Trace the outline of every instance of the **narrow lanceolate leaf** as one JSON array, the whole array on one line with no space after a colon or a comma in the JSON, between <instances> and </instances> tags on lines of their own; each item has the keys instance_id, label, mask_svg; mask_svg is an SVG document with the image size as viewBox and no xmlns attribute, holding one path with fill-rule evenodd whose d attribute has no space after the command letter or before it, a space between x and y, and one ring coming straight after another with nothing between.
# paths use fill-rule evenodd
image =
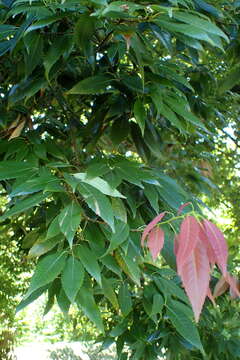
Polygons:
<instances>
[{"instance_id":1,"label":"narrow lanceolate leaf","mask_svg":"<svg viewBox=\"0 0 240 360\"><path fill-rule=\"evenodd\" d=\"M144 106L141 100L137 99L134 105L134 116L136 120L136 121L139 126L141 130L142 136L144 135L145 125L146 118L146 114Z\"/></svg>"},{"instance_id":2,"label":"narrow lanceolate leaf","mask_svg":"<svg viewBox=\"0 0 240 360\"><path fill-rule=\"evenodd\" d=\"M101 270L99 264L95 255L93 251L92 251L85 245L77 245L76 250L76 254L79 258L82 264L89 274L94 277L99 284L101 286L102 286L101 275Z\"/></svg>"},{"instance_id":3,"label":"narrow lanceolate leaf","mask_svg":"<svg viewBox=\"0 0 240 360\"><path fill-rule=\"evenodd\" d=\"M198 241L199 241L199 233L200 225L196 219L192 216L187 216L183 221L180 228L180 232L178 236L178 248L176 257L178 273L181 274L181 271L184 264L188 259L192 252L196 246Z\"/></svg>"},{"instance_id":4,"label":"narrow lanceolate leaf","mask_svg":"<svg viewBox=\"0 0 240 360\"><path fill-rule=\"evenodd\" d=\"M164 231L158 227L154 227L149 234L147 245L150 251L154 261L155 260L156 260L163 247L164 243Z\"/></svg>"},{"instance_id":5,"label":"narrow lanceolate leaf","mask_svg":"<svg viewBox=\"0 0 240 360\"><path fill-rule=\"evenodd\" d=\"M111 228L114 233L114 230L115 232L113 211L109 199L103 194L92 186L84 183L82 183L78 185L78 187L79 191L85 200L90 209L91 209L107 223Z\"/></svg>"},{"instance_id":6,"label":"narrow lanceolate leaf","mask_svg":"<svg viewBox=\"0 0 240 360\"><path fill-rule=\"evenodd\" d=\"M115 293L110 280L104 277L102 277L102 287L104 296L110 301L114 308L118 311L119 307L117 297Z\"/></svg>"},{"instance_id":7,"label":"narrow lanceolate leaf","mask_svg":"<svg viewBox=\"0 0 240 360\"><path fill-rule=\"evenodd\" d=\"M170 319L173 325L182 337L188 341L194 346L200 350L200 351L204 352L204 351L200 338L198 331L195 325L192 320L189 316L189 312L183 311L183 310L182 306L181 308L176 306L176 302L174 302L174 306L168 306L167 315Z\"/></svg>"},{"instance_id":8,"label":"narrow lanceolate leaf","mask_svg":"<svg viewBox=\"0 0 240 360\"><path fill-rule=\"evenodd\" d=\"M76 302L77 304L80 308L91 321L94 322L97 327L100 331L104 332L104 328L99 309L95 302L95 300L91 289L87 288L89 287L82 286L76 298Z\"/></svg>"},{"instance_id":9,"label":"narrow lanceolate leaf","mask_svg":"<svg viewBox=\"0 0 240 360\"><path fill-rule=\"evenodd\" d=\"M66 93L69 94L95 94L100 92L104 92L106 89L111 83L112 79L110 76L106 75L97 75L95 76L89 77L84 79L78 83L71 89Z\"/></svg>"},{"instance_id":10,"label":"narrow lanceolate leaf","mask_svg":"<svg viewBox=\"0 0 240 360\"><path fill-rule=\"evenodd\" d=\"M182 280L183 285L186 292L191 303L196 321L198 321L204 303L207 295L209 286L210 278L210 267L206 249L199 241L193 250L192 250L190 255L188 255L185 261L181 265L181 271L179 274Z\"/></svg>"},{"instance_id":11,"label":"narrow lanceolate leaf","mask_svg":"<svg viewBox=\"0 0 240 360\"><path fill-rule=\"evenodd\" d=\"M129 292L127 284L123 283L120 288L119 290L118 297L120 308L123 315L124 316L126 317L132 310L132 304L131 293Z\"/></svg>"},{"instance_id":12,"label":"narrow lanceolate leaf","mask_svg":"<svg viewBox=\"0 0 240 360\"><path fill-rule=\"evenodd\" d=\"M58 217L59 224L61 231L66 237L69 243L70 247L72 247L73 239L78 228L81 220L81 207L74 201L72 201L72 203L64 208Z\"/></svg>"},{"instance_id":13,"label":"narrow lanceolate leaf","mask_svg":"<svg viewBox=\"0 0 240 360\"><path fill-rule=\"evenodd\" d=\"M157 217L156 217L148 224L143 232L141 240L141 245L144 246L144 242L149 233L154 227L157 223L161 221L165 214L165 212L160 213Z\"/></svg>"},{"instance_id":14,"label":"narrow lanceolate leaf","mask_svg":"<svg viewBox=\"0 0 240 360\"><path fill-rule=\"evenodd\" d=\"M129 226L121 221L117 222L115 232L116 233L113 233L110 239L110 243L109 247L103 257L108 254L110 253L118 247L125 241L126 241L129 235Z\"/></svg>"},{"instance_id":15,"label":"narrow lanceolate leaf","mask_svg":"<svg viewBox=\"0 0 240 360\"><path fill-rule=\"evenodd\" d=\"M80 261L76 258L72 256L70 256L67 260L65 267L64 267L61 279L63 288L67 296L72 303L73 303L78 292L82 285L84 277L84 269Z\"/></svg>"},{"instance_id":16,"label":"narrow lanceolate leaf","mask_svg":"<svg viewBox=\"0 0 240 360\"><path fill-rule=\"evenodd\" d=\"M76 173L78 174L73 174L73 177L78 181L86 183L94 187L104 194L109 196L116 197L125 198L125 196L121 194L118 190L114 189L104 180L99 177L89 178L86 173Z\"/></svg>"},{"instance_id":17,"label":"narrow lanceolate leaf","mask_svg":"<svg viewBox=\"0 0 240 360\"><path fill-rule=\"evenodd\" d=\"M12 179L21 177L25 176L29 174L29 176L37 172L38 170L36 166L35 169L31 163L24 162L10 161L1 161L0 166L0 180Z\"/></svg>"},{"instance_id":18,"label":"narrow lanceolate leaf","mask_svg":"<svg viewBox=\"0 0 240 360\"><path fill-rule=\"evenodd\" d=\"M217 227L216 225L207 220L203 220L204 227L205 231L209 244L210 244L215 256L216 262L222 273L225 278L227 275L227 265L228 251L227 244L222 233Z\"/></svg>"},{"instance_id":19,"label":"narrow lanceolate leaf","mask_svg":"<svg viewBox=\"0 0 240 360\"><path fill-rule=\"evenodd\" d=\"M26 295L27 297L35 291L41 287L51 282L60 274L63 269L65 265L67 254L65 251L61 251L46 255L45 257L40 259L36 267L36 269L31 280L30 285L28 291Z\"/></svg>"},{"instance_id":20,"label":"narrow lanceolate leaf","mask_svg":"<svg viewBox=\"0 0 240 360\"><path fill-rule=\"evenodd\" d=\"M25 211L37 205L44 200L50 195L46 193L42 194L43 193L36 193L38 194L33 195L22 200L18 200L14 206L8 210L0 217L0 221L4 221L6 219L11 216L16 215Z\"/></svg>"}]
</instances>

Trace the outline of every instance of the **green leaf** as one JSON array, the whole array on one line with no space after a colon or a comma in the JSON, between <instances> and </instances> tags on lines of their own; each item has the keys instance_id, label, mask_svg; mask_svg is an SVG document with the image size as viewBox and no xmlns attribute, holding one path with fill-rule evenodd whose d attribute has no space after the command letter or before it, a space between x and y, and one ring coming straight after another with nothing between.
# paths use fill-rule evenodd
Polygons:
<instances>
[{"instance_id":1,"label":"green leaf","mask_svg":"<svg viewBox=\"0 0 240 360\"><path fill-rule=\"evenodd\" d=\"M92 42L91 42L94 35L96 24L96 19L93 17L89 16L89 14L81 14L79 17L77 22L75 26L74 33L75 42L87 57L91 55L92 46Z\"/></svg>"},{"instance_id":2,"label":"green leaf","mask_svg":"<svg viewBox=\"0 0 240 360\"><path fill-rule=\"evenodd\" d=\"M79 226L81 219L82 208L74 201L72 201L71 204L65 207L58 216L58 219L61 232L65 235L69 243L70 247L72 247L74 237L77 230Z\"/></svg>"},{"instance_id":3,"label":"green leaf","mask_svg":"<svg viewBox=\"0 0 240 360\"><path fill-rule=\"evenodd\" d=\"M48 228L46 238L47 239L54 237L61 233L61 229L60 228L58 216L56 216L52 221L49 227Z\"/></svg>"},{"instance_id":4,"label":"green leaf","mask_svg":"<svg viewBox=\"0 0 240 360\"><path fill-rule=\"evenodd\" d=\"M153 301L152 306L151 315L159 314L159 313L161 314L164 304L165 303L164 300L163 296L160 294L154 294L153 297Z\"/></svg>"},{"instance_id":5,"label":"green leaf","mask_svg":"<svg viewBox=\"0 0 240 360\"><path fill-rule=\"evenodd\" d=\"M188 121L194 125L203 129L206 130L206 129L202 122L192 113L190 109L187 109L187 103L183 103L185 102L179 97L179 99L169 96L164 99L168 106L179 115L183 117L186 121Z\"/></svg>"},{"instance_id":6,"label":"green leaf","mask_svg":"<svg viewBox=\"0 0 240 360\"><path fill-rule=\"evenodd\" d=\"M80 193L84 198L89 207L99 216L111 227L112 231L114 231L114 219L111 204L107 197L101 193L101 192L90 185L82 183L78 185L78 188Z\"/></svg>"},{"instance_id":7,"label":"green leaf","mask_svg":"<svg viewBox=\"0 0 240 360\"><path fill-rule=\"evenodd\" d=\"M30 294L29 296L25 295L21 301L17 306L16 308L16 312L18 312L20 311L37 299L47 290L49 285L45 285L45 286L39 288Z\"/></svg>"},{"instance_id":8,"label":"green leaf","mask_svg":"<svg viewBox=\"0 0 240 360\"><path fill-rule=\"evenodd\" d=\"M26 67L25 71L26 75L27 76L32 73L32 72L41 61L43 50L43 39L41 35L41 34L33 32L24 37L24 42L27 49L26 63Z\"/></svg>"},{"instance_id":9,"label":"green leaf","mask_svg":"<svg viewBox=\"0 0 240 360\"><path fill-rule=\"evenodd\" d=\"M60 180L54 176L50 174L45 174L38 177L34 177L23 181L23 182L19 184L19 180L16 186L14 185L12 188L11 196L20 196L30 194L37 192L41 190L50 191L54 191L54 189L58 190L59 191L64 191L64 187L63 189L60 184Z\"/></svg>"},{"instance_id":10,"label":"green leaf","mask_svg":"<svg viewBox=\"0 0 240 360\"><path fill-rule=\"evenodd\" d=\"M92 251L85 245L80 245L78 244L75 249L76 253L76 255L80 260L82 264L89 274L93 276L100 286L102 286L101 274L101 270L99 264L95 255L93 251Z\"/></svg>"},{"instance_id":11,"label":"green leaf","mask_svg":"<svg viewBox=\"0 0 240 360\"><path fill-rule=\"evenodd\" d=\"M95 75L97 76L88 77L81 81L66 93L69 94L96 94L100 92L106 92L106 88L111 85L112 78L110 76L106 75Z\"/></svg>"},{"instance_id":12,"label":"green leaf","mask_svg":"<svg viewBox=\"0 0 240 360\"><path fill-rule=\"evenodd\" d=\"M128 316L128 315L132 310L132 301L130 292L129 292L127 284L123 283L120 288L118 294L118 299L120 308L122 313L124 317Z\"/></svg>"},{"instance_id":13,"label":"green leaf","mask_svg":"<svg viewBox=\"0 0 240 360\"><path fill-rule=\"evenodd\" d=\"M72 256L69 256L67 260L65 266L63 270L61 279L63 288L67 296L71 302L72 303L73 303L75 299L77 294L83 283L84 275L84 269L80 261L76 258Z\"/></svg>"},{"instance_id":14,"label":"green leaf","mask_svg":"<svg viewBox=\"0 0 240 360\"><path fill-rule=\"evenodd\" d=\"M110 301L114 308L118 311L119 307L117 298L112 286L110 279L108 279L102 276L102 287L104 296Z\"/></svg>"},{"instance_id":15,"label":"green leaf","mask_svg":"<svg viewBox=\"0 0 240 360\"><path fill-rule=\"evenodd\" d=\"M35 22L30 26L29 26L25 32L25 34L27 34L32 31L37 30L44 27L48 26L57 21L62 19L63 16L51 16L43 19L39 20Z\"/></svg>"},{"instance_id":16,"label":"green leaf","mask_svg":"<svg viewBox=\"0 0 240 360\"><path fill-rule=\"evenodd\" d=\"M56 295L58 305L61 310L64 314L66 314L70 311L69 310L71 303L65 293L62 287L59 292Z\"/></svg>"},{"instance_id":17,"label":"green leaf","mask_svg":"<svg viewBox=\"0 0 240 360\"><path fill-rule=\"evenodd\" d=\"M134 118L135 116L136 121L139 126L141 130L142 136L144 136L145 125L146 113L144 106L141 100L139 99L137 99L134 105L134 110L133 108L134 114Z\"/></svg>"},{"instance_id":18,"label":"green leaf","mask_svg":"<svg viewBox=\"0 0 240 360\"><path fill-rule=\"evenodd\" d=\"M45 255L44 257L40 259L37 265L34 273L31 279L30 285L26 295L26 298L38 289L51 282L60 274L64 267L67 255L67 251L60 251L62 252L57 252Z\"/></svg>"},{"instance_id":19,"label":"green leaf","mask_svg":"<svg viewBox=\"0 0 240 360\"><path fill-rule=\"evenodd\" d=\"M104 180L99 177L94 177L89 178L86 173L75 173L77 174L72 174L75 179L81 182L83 182L90 185L94 187L104 194L109 196L116 197L125 198L118 190L114 189Z\"/></svg>"},{"instance_id":20,"label":"green leaf","mask_svg":"<svg viewBox=\"0 0 240 360\"><path fill-rule=\"evenodd\" d=\"M62 234L61 234L54 237L48 239L44 237L42 239L41 235L40 237L30 250L28 254L29 257L38 257L48 252L52 249L58 244L64 240L64 238Z\"/></svg>"},{"instance_id":21,"label":"green leaf","mask_svg":"<svg viewBox=\"0 0 240 360\"><path fill-rule=\"evenodd\" d=\"M124 223L125 222L118 221L115 227L115 233L112 234L110 240L109 238L110 243L109 247L103 257L110 253L117 248L125 241L126 241L129 235L129 228L128 224Z\"/></svg>"},{"instance_id":22,"label":"green leaf","mask_svg":"<svg viewBox=\"0 0 240 360\"><path fill-rule=\"evenodd\" d=\"M116 261L113 256L109 255L104 256L106 257L101 257L100 262L104 265L110 270L121 278L122 276L121 270L118 265Z\"/></svg>"},{"instance_id":23,"label":"green leaf","mask_svg":"<svg viewBox=\"0 0 240 360\"><path fill-rule=\"evenodd\" d=\"M167 311L167 315L169 318L173 325L182 337L188 341L203 353L204 353L204 351L200 338L198 331L196 326L190 318L188 312L183 311L183 309L168 306Z\"/></svg>"},{"instance_id":24,"label":"green leaf","mask_svg":"<svg viewBox=\"0 0 240 360\"><path fill-rule=\"evenodd\" d=\"M217 35L223 38L228 42L228 38L224 32L218 27L213 23L207 20L205 20L199 17L186 12L176 11L178 12L173 12L173 18L175 18L180 21L187 23L205 31L212 34Z\"/></svg>"},{"instance_id":25,"label":"green leaf","mask_svg":"<svg viewBox=\"0 0 240 360\"><path fill-rule=\"evenodd\" d=\"M0 166L0 180L12 179L27 176L25 175L31 176L35 173L37 173L38 169L37 167L34 168L31 163L24 162L8 161L1 161Z\"/></svg>"},{"instance_id":26,"label":"green leaf","mask_svg":"<svg viewBox=\"0 0 240 360\"><path fill-rule=\"evenodd\" d=\"M47 198L50 195L45 193L44 194L40 193L36 193L38 194L33 195L30 197L23 199L24 200L20 199L18 200L15 205L8 210L0 217L0 221L2 221L14 215L16 215L24 211L28 210L28 209L37 205Z\"/></svg>"},{"instance_id":27,"label":"green leaf","mask_svg":"<svg viewBox=\"0 0 240 360\"><path fill-rule=\"evenodd\" d=\"M168 295L176 297L188 304L189 304L189 301L184 291L177 285L171 280L164 279L163 277L155 277L154 280L155 283L162 294L167 297Z\"/></svg>"},{"instance_id":28,"label":"green leaf","mask_svg":"<svg viewBox=\"0 0 240 360\"><path fill-rule=\"evenodd\" d=\"M64 53L67 53L72 46L72 38L68 35L64 36L61 36L56 38L56 39L50 47L48 52L45 57L44 64L46 77L49 82L49 75L50 71L55 63L58 61L60 57L64 55Z\"/></svg>"},{"instance_id":29,"label":"green leaf","mask_svg":"<svg viewBox=\"0 0 240 360\"><path fill-rule=\"evenodd\" d=\"M236 85L240 83L240 67L238 64L232 68L231 71L219 81L219 85L218 90L219 94L222 94L227 91L230 90Z\"/></svg>"},{"instance_id":30,"label":"green leaf","mask_svg":"<svg viewBox=\"0 0 240 360\"><path fill-rule=\"evenodd\" d=\"M159 213L159 195L157 190L155 186L153 185L148 184L144 184L144 193L152 207L156 212L157 213Z\"/></svg>"},{"instance_id":31,"label":"green leaf","mask_svg":"<svg viewBox=\"0 0 240 360\"><path fill-rule=\"evenodd\" d=\"M125 223L127 223L127 212L124 204L122 200L118 198L113 198L112 201L112 207L114 215L115 218Z\"/></svg>"},{"instance_id":32,"label":"green leaf","mask_svg":"<svg viewBox=\"0 0 240 360\"><path fill-rule=\"evenodd\" d=\"M104 328L98 306L96 305L92 290L85 286L82 286L76 298L76 302L79 307L85 314L97 327L100 331L104 333Z\"/></svg>"}]
</instances>

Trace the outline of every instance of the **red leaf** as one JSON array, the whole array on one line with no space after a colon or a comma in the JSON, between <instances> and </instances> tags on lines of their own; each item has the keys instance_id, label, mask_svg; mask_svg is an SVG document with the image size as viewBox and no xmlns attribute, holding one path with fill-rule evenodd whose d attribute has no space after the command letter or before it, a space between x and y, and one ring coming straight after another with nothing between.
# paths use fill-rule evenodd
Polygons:
<instances>
[{"instance_id":1,"label":"red leaf","mask_svg":"<svg viewBox=\"0 0 240 360\"><path fill-rule=\"evenodd\" d=\"M209 243L213 251L215 260L223 275L225 278L227 275L227 263L228 253L227 244L222 233L217 227L216 225L207 220L203 220L204 227L206 236Z\"/></svg>"},{"instance_id":2,"label":"red leaf","mask_svg":"<svg viewBox=\"0 0 240 360\"><path fill-rule=\"evenodd\" d=\"M192 252L196 246L198 241L199 241L199 233L200 225L198 221L192 216L187 216L183 221L180 228L180 232L178 236L177 245L177 250L176 259L177 263L178 273L181 274L181 269L184 264L188 259Z\"/></svg>"},{"instance_id":3,"label":"red leaf","mask_svg":"<svg viewBox=\"0 0 240 360\"><path fill-rule=\"evenodd\" d=\"M154 227L149 234L147 245L148 245L150 251L154 261L155 260L158 256L163 247L164 243L164 234L163 230L157 227Z\"/></svg>"},{"instance_id":4,"label":"red leaf","mask_svg":"<svg viewBox=\"0 0 240 360\"><path fill-rule=\"evenodd\" d=\"M161 213L156 217L148 224L143 232L141 240L141 245L144 246L144 242L149 233L154 227L157 223L161 221L161 220L164 216L166 212L163 212Z\"/></svg>"},{"instance_id":5,"label":"red leaf","mask_svg":"<svg viewBox=\"0 0 240 360\"><path fill-rule=\"evenodd\" d=\"M183 285L192 306L196 322L198 322L200 314L208 292L209 291L210 271L210 267L207 255L206 249L199 241L195 247L185 260L181 268L181 273L179 274L181 277Z\"/></svg>"}]
</instances>

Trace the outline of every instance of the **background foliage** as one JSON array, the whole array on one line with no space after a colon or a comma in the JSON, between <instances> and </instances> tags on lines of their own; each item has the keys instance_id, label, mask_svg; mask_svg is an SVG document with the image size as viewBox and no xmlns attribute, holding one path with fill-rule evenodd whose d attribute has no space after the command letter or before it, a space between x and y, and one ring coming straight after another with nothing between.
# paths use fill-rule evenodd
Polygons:
<instances>
[{"instance_id":1,"label":"background foliage","mask_svg":"<svg viewBox=\"0 0 240 360\"><path fill-rule=\"evenodd\" d=\"M65 314L74 301L81 310L99 329L104 346L116 342L118 359L154 359L166 350L168 359L204 358L203 346L210 359L238 358L239 331L226 324L227 333L219 335L220 341L211 353L205 334L212 331L213 324L223 323L225 313L207 306L197 330L188 301L175 272L175 258L173 252L173 237L180 224L176 221L165 226L166 240L162 257L154 264L149 254L140 248L140 235L146 224L161 211L167 210L175 215L180 204L190 201L195 211L204 211L204 200L210 207L225 206L232 220L229 236L233 258L238 250L235 232L239 228L238 203L238 100L239 1L206 1L200 0L139 1L131 2L98 0L90 1L45 1L3 0L0 9L1 132L0 157L0 177L3 196L8 200L0 218L5 234L9 234L18 254L24 253L30 263L38 263L27 293L18 308L22 308L45 292L48 296L45 312L49 311L56 300ZM229 315L239 304L230 304L226 301L222 305ZM102 320L101 311L111 314ZM129 346L129 352L124 351L124 345Z\"/></svg>"}]
</instances>

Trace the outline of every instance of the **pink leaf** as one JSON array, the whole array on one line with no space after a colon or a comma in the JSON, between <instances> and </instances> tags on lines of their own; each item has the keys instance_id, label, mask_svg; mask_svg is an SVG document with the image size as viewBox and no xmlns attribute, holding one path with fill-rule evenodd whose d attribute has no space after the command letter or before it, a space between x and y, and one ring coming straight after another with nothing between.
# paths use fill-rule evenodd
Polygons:
<instances>
[{"instance_id":1,"label":"pink leaf","mask_svg":"<svg viewBox=\"0 0 240 360\"><path fill-rule=\"evenodd\" d=\"M148 245L150 251L154 261L155 260L158 256L163 247L164 243L164 234L163 230L157 227L154 227L149 234L147 245Z\"/></svg>"},{"instance_id":2,"label":"pink leaf","mask_svg":"<svg viewBox=\"0 0 240 360\"><path fill-rule=\"evenodd\" d=\"M180 215L185 207L192 204L190 203L192 202L188 202L183 204L179 207L177 214L178 215Z\"/></svg>"},{"instance_id":3,"label":"pink leaf","mask_svg":"<svg viewBox=\"0 0 240 360\"><path fill-rule=\"evenodd\" d=\"M200 225L196 219L192 216L187 216L183 221L180 228L180 232L178 236L178 240L176 260L177 262L178 273L181 274L181 269L184 264L188 259L192 252L196 246L198 241L199 241L199 233Z\"/></svg>"},{"instance_id":4,"label":"pink leaf","mask_svg":"<svg viewBox=\"0 0 240 360\"><path fill-rule=\"evenodd\" d=\"M209 243L213 251L215 260L223 275L225 278L227 275L227 265L228 251L226 242L222 233L217 227L216 225L207 220L203 220L204 227L206 236Z\"/></svg>"},{"instance_id":5,"label":"pink leaf","mask_svg":"<svg viewBox=\"0 0 240 360\"><path fill-rule=\"evenodd\" d=\"M183 286L187 294L193 309L194 314L196 322L198 322L200 314L208 292L209 291L210 271L210 267L207 255L206 249L199 241L195 247L185 260L181 268L181 273L179 274L182 280Z\"/></svg>"},{"instance_id":6,"label":"pink leaf","mask_svg":"<svg viewBox=\"0 0 240 360\"><path fill-rule=\"evenodd\" d=\"M164 216L166 212L163 212L161 213L156 217L148 224L143 232L141 240L141 245L144 246L144 242L149 233L157 223L161 221L161 220Z\"/></svg>"},{"instance_id":7,"label":"pink leaf","mask_svg":"<svg viewBox=\"0 0 240 360\"><path fill-rule=\"evenodd\" d=\"M215 254L207 236L205 228L203 223L201 223L199 234L200 241L201 241L206 248L209 261L212 266L214 266L217 261Z\"/></svg>"},{"instance_id":8,"label":"pink leaf","mask_svg":"<svg viewBox=\"0 0 240 360\"><path fill-rule=\"evenodd\" d=\"M176 235L174 239L174 249L173 249L175 256L177 256L178 248L179 244L178 246L178 235Z\"/></svg>"}]
</instances>

